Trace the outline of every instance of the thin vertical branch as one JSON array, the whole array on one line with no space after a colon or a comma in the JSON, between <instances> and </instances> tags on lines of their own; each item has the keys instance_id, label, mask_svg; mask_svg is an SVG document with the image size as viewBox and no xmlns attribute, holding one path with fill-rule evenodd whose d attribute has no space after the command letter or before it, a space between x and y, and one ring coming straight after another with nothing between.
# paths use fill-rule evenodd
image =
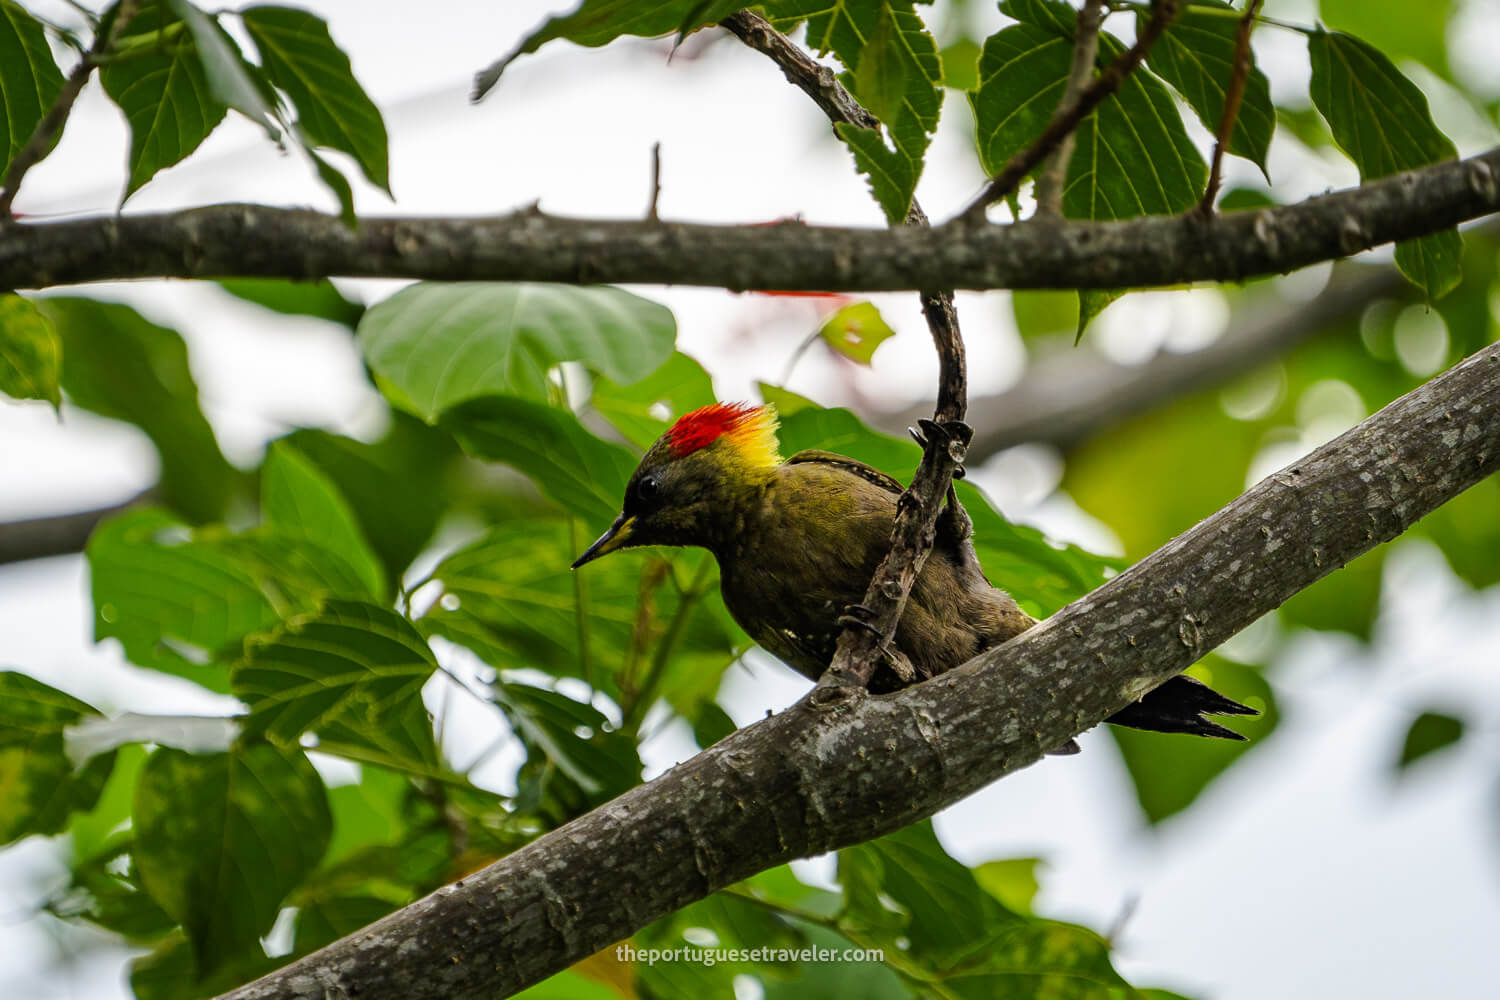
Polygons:
<instances>
[{"instance_id":1,"label":"thin vertical branch","mask_svg":"<svg viewBox=\"0 0 1500 1000\"><path fill-rule=\"evenodd\" d=\"M1059 104L1058 113L1062 113L1078 100L1092 76L1096 59L1098 34L1107 9L1106 0L1087 0L1077 15L1073 59L1063 99ZM1043 168L1036 182L1037 215L1060 216L1067 172L1076 140L1076 129L1064 137Z\"/></svg>"},{"instance_id":2,"label":"thin vertical branch","mask_svg":"<svg viewBox=\"0 0 1500 1000\"><path fill-rule=\"evenodd\" d=\"M1252 67L1250 39L1262 0L1249 0L1244 14L1239 23L1236 38L1235 58L1226 92L1224 108L1216 131L1216 141L1211 163L1210 175L1198 209L1205 216L1212 214L1214 203L1222 182L1221 171L1223 158L1231 142L1248 77Z\"/></svg>"},{"instance_id":3,"label":"thin vertical branch","mask_svg":"<svg viewBox=\"0 0 1500 1000\"><path fill-rule=\"evenodd\" d=\"M824 682L867 684L895 632L911 588L931 548L936 522L946 497L953 506L953 515L967 520L951 490L952 479L962 463L972 431L962 422L968 405L964 346L951 291L922 292L920 302L940 363L938 394L933 423L924 426L926 439L921 463L898 508L890 549L871 580L858 617L845 626ZM814 60L757 14L742 10L721 21L722 26L777 64L788 80L808 94L832 122L879 129L879 121L838 82L831 70ZM918 227L931 226L928 217L914 198L903 224Z\"/></svg>"}]
</instances>

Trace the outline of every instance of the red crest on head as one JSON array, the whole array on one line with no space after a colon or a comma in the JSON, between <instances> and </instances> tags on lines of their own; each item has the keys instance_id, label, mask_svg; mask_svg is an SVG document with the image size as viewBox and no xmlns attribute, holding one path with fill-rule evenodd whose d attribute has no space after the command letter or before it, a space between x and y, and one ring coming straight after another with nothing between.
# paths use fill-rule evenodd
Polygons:
<instances>
[{"instance_id":1,"label":"red crest on head","mask_svg":"<svg viewBox=\"0 0 1500 1000\"><path fill-rule=\"evenodd\" d=\"M710 444L726 433L731 433L754 417L759 408L743 403L716 403L691 411L680 418L666 434L666 439L675 457L682 457Z\"/></svg>"}]
</instances>

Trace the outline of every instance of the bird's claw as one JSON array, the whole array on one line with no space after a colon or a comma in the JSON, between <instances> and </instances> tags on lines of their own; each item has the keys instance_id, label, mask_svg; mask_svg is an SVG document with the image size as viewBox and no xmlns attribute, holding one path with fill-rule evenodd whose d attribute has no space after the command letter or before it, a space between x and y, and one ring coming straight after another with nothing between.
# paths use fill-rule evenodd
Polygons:
<instances>
[{"instance_id":1,"label":"bird's claw","mask_svg":"<svg viewBox=\"0 0 1500 1000\"><path fill-rule=\"evenodd\" d=\"M837 618L836 623L842 627L854 627L865 631L883 640L884 636L882 630L870 621L876 616L876 612L865 605L856 603L845 606L844 613Z\"/></svg>"},{"instance_id":2,"label":"bird's claw","mask_svg":"<svg viewBox=\"0 0 1500 1000\"><path fill-rule=\"evenodd\" d=\"M962 421L954 420L939 422L929 418L918 419L916 428L908 427L908 432L917 443L926 450L929 441L936 440L945 446L950 458L955 464L953 479L961 479L965 477L964 461L974 432L972 426Z\"/></svg>"}]
</instances>

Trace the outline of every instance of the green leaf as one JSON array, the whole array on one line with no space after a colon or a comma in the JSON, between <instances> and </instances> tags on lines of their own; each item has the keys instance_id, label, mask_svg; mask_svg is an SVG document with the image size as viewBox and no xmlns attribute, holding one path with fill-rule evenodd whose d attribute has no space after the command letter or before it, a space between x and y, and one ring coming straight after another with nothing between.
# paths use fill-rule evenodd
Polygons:
<instances>
[{"instance_id":1,"label":"green leaf","mask_svg":"<svg viewBox=\"0 0 1500 1000\"><path fill-rule=\"evenodd\" d=\"M1075 331L1075 345L1081 339L1089 324L1112 303L1125 295L1126 291L1122 289L1083 289L1078 292L1078 316Z\"/></svg>"},{"instance_id":2,"label":"green leaf","mask_svg":"<svg viewBox=\"0 0 1500 1000\"><path fill-rule=\"evenodd\" d=\"M1184 8L1151 49L1148 56L1148 66L1182 95L1209 133L1216 133L1223 113L1227 89L1235 66L1239 20L1204 11L1205 7L1223 10L1233 9L1225 0L1202 0ZM1266 159L1275 124L1275 109L1271 101L1268 79L1252 62L1246 82L1228 151L1254 162L1268 178ZM1149 14L1138 9L1136 16L1137 33L1149 22Z\"/></svg>"},{"instance_id":3,"label":"green leaf","mask_svg":"<svg viewBox=\"0 0 1500 1000\"><path fill-rule=\"evenodd\" d=\"M980 46L972 39L966 37L957 40L940 51L943 86L962 91L970 91L978 87L978 64L980 56Z\"/></svg>"},{"instance_id":4,"label":"green leaf","mask_svg":"<svg viewBox=\"0 0 1500 1000\"><path fill-rule=\"evenodd\" d=\"M337 742L366 747L395 763L431 769L438 762L430 726L411 727L415 717L426 718L420 690L436 669L436 660L422 637L403 616L373 605L331 600L316 614L294 618L272 633L247 639L244 658L231 670L231 690L252 709L246 729L263 733L284 744L295 745L303 732L331 733Z\"/></svg>"},{"instance_id":5,"label":"green leaf","mask_svg":"<svg viewBox=\"0 0 1500 1000\"><path fill-rule=\"evenodd\" d=\"M717 940L717 948L740 952L740 957L721 952L718 960L710 964L684 956L637 964L637 977L645 996L734 996L734 979L747 973L768 979L789 977L802 970L804 963L769 957L756 961L745 955L750 949L801 949L808 945L807 923L789 918L732 892L721 892L688 906L642 929L633 943L638 948L675 949L700 946L703 938L687 934L709 930ZM827 996L820 993L805 993L809 996Z\"/></svg>"},{"instance_id":6,"label":"green leaf","mask_svg":"<svg viewBox=\"0 0 1500 1000\"><path fill-rule=\"evenodd\" d=\"M1427 3L1413 4L1403 0L1319 0L1319 21L1330 28L1350 33L1364 39L1394 61L1416 60L1439 76L1452 79L1448 56L1447 34L1453 24L1454 0L1433 0Z\"/></svg>"},{"instance_id":7,"label":"green leaf","mask_svg":"<svg viewBox=\"0 0 1500 1000\"><path fill-rule=\"evenodd\" d=\"M0 294L0 392L13 398L48 400L56 410L61 404L60 379L62 343L55 326L30 300L14 294Z\"/></svg>"},{"instance_id":8,"label":"green leaf","mask_svg":"<svg viewBox=\"0 0 1500 1000\"><path fill-rule=\"evenodd\" d=\"M14 671L0 671L0 800L6 804L0 812L0 846L31 834L56 834L65 828L72 813L92 809L113 767L114 754L98 756L76 771L64 750L64 729L80 719L99 714L91 706L28 676Z\"/></svg>"},{"instance_id":9,"label":"green leaf","mask_svg":"<svg viewBox=\"0 0 1500 1000\"><path fill-rule=\"evenodd\" d=\"M839 918L840 926L856 930L936 976L962 996L1030 997L1035 996L1098 997L1128 990L1128 985L1111 966L1108 943L1087 929L1055 921L1037 919L1011 911L981 887L973 872L947 855L927 820L882 838L839 852L838 879L845 892L845 907Z\"/></svg>"},{"instance_id":10,"label":"green leaf","mask_svg":"<svg viewBox=\"0 0 1500 1000\"><path fill-rule=\"evenodd\" d=\"M352 230L356 228L357 222L352 188L345 176L323 156L315 150L307 148L307 153L316 173L319 178L335 197L340 207L340 217L345 226ZM298 126L294 131L306 148L310 145Z\"/></svg>"},{"instance_id":11,"label":"green leaf","mask_svg":"<svg viewBox=\"0 0 1500 1000\"><path fill-rule=\"evenodd\" d=\"M358 340L383 392L397 406L433 422L443 410L475 397L505 393L537 400L547 399L547 373L562 361L580 361L591 370L622 383L631 383L655 371L671 356L676 324L667 308L619 289L526 283L422 283L408 287L369 309L359 324Z\"/></svg>"},{"instance_id":12,"label":"green leaf","mask_svg":"<svg viewBox=\"0 0 1500 1000\"><path fill-rule=\"evenodd\" d=\"M1179 736L1105 726L1119 747L1146 820L1154 825L1182 811L1194 802L1206 787L1276 728L1280 716L1272 690L1259 670L1210 654L1187 672L1229 697L1260 711L1260 717L1237 719L1233 727L1249 738L1249 742L1214 739L1185 739Z\"/></svg>"},{"instance_id":13,"label":"green leaf","mask_svg":"<svg viewBox=\"0 0 1500 1000\"><path fill-rule=\"evenodd\" d=\"M711 695L744 637L728 622L711 575L702 578L699 596L684 609L684 590L698 568L712 565L711 555L669 550L671 557L616 554L576 574L568 567L592 537L580 534L560 520L525 518L495 524L484 536L445 558L433 572L446 594L420 621L423 628L470 647L497 667L529 667L557 676L583 676L593 687L619 699L622 685L638 685L656 649L682 615L659 692L685 710Z\"/></svg>"},{"instance_id":14,"label":"green leaf","mask_svg":"<svg viewBox=\"0 0 1500 1000\"><path fill-rule=\"evenodd\" d=\"M805 19L808 45L821 53L833 53L853 75L844 81L865 105L873 110L888 130L890 145L875 131L840 123L835 129L852 150L858 170L868 178L873 193L892 225L905 221L930 139L940 117L942 69L937 47L910 0L883 0L867 3L814 0L785 0L771 7L772 23L784 28ZM872 62L861 78L860 66L869 49Z\"/></svg>"},{"instance_id":15,"label":"green leaf","mask_svg":"<svg viewBox=\"0 0 1500 1000\"><path fill-rule=\"evenodd\" d=\"M898 141L894 149L887 145L881 135L873 130L838 122L834 129L852 151L858 171L867 178L872 194L891 223L903 221L909 209L921 169L926 146L926 134L913 131L904 134L905 144Z\"/></svg>"},{"instance_id":16,"label":"green leaf","mask_svg":"<svg viewBox=\"0 0 1500 1000\"><path fill-rule=\"evenodd\" d=\"M631 443L643 449L648 448L668 427L672 421L693 409L716 402L712 382L700 363L677 351L654 372L625 386L603 375L595 380L589 404L607 420Z\"/></svg>"},{"instance_id":17,"label":"green leaf","mask_svg":"<svg viewBox=\"0 0 1500 1000\"><path fill-rule=\"evenodd\" d=\"M989 861L972 868L976 880L983 889L1010 910L1017 913L1029 913L1039 888L1038 869L1044 865L1040 858L1017 858Z\"/></svg>"},{"instance_id":18,"label":"green leaf","mask_svg":"<svg viewBox=\"0 0 1500 1000\"><path fill-rule=\"evenodd\" d=\"M357 891L332 891L315 894L299 893L296 898L297 918L293 950L298 955L307 954L365 927L411 901L412 893L398 885L373 880Z\"/></svg>"},{"instance_id":19,"label":"green leaf","mask_svg":"<svg viewBox=\"0 0 1500 1000\"><path fill-rule=\"evenodd\" d=\"M1017 290L1010 293L1012 312L1019 333L1025 340L1075 330L1079 306L1078 293L1070 291L1027 291Z\"/></svg>"},{"instance_id":20,"label":"green leaf","mask_svg":"<svg viewBox=\"0 0 1500 1000\"><path fill-rule=\"evenodd\" d=\"M889 7L882 7L875 29L866 39L858 54L858 61L854 74L855 93L864 106L881 121L895 120L907 88L907 66L902 42L897 33L892 12Z\"/></svg>"},{"instance_id":21,"label":"green leaf","mask_svg":"<svg viewBox=\"0 0 1500 1000\"><path fill-rule=\"evenodd\" d=\"M380 558L389 579L397 581L431 536L446 505L446 492L442 487L444 475L460 452L449 435L397 411L384 438L371 444L319 430L301 429L283 439L317 465L318 469L336 486L356 516L361 532Z\"/></svg>"},{"instance_id":22,"label":"green leaf","mask_svg":"<svg viewBox=\"0 0 1500 1000\"><path fill-rule=\"evenodd\" d=\"M565 39L586 47L599 47L625 35L652 37L675 33L682 37L700 27L717 22L743 6L739 0L667 0L645 4L632 0L584 0L572 13L550 18L525 38L516 49L477 76L473 97L476 101L486 95L498 81L503 71L518 57L535 52L547 41Z\"/></svg>"},{"instance_id":23,"label":"green leaf","mask_svg":"<svg viewBox=\"0 0 1500 1000\"><path fill-rule=\"evenodd\" d=\"M1409 726L1396 767L1398 771L1404 770L1417 761L1453 745L1461 740L1465 728L1463 720L1444 713L1427 711L1414 718Z\"/></svg>"},{"instance_id":24,"label":"green leaf","mask_svg":"<svg viewBox=\"0 0 1500 1000\"><path fill-rule=\"evenodd\" d=\"M194 40L194 51L201 64L211 93L218 102L238 111L266 132L271 141L280 143L283 137L273 98L268 98L269 89L259 70L247 64L234 41L225 33L215 17L210 17L188 0L163 0L167 8L181 20Z\"/></svg>"},{"instance_id":25,"label":"green leaf","mask_svg":"<svg viewBox=\"0 0 1500 1000\"><path fill-rule=\"evenodd\" d=\"M227 107L213 95L192 37L187 35L181 21L158 3L147 2L130 22L129 33L116 44L122 56L100 68L103 89L125 115L131 133L128 181L122 200L127 199L162 169L174 165L192 153L224 118Z\"/></svg>"},{"instance_id":26,"label":"green leaf","mask_svg":"<svg viewBox=\"0 0 1500 1000\"><path fill-rule=\"evenodd\" d=\"M199 969L192 944L178 930L157 942L153 950L132 960L130 964L130 988L136 1000L202 1000L258 978L283 964L285 958L268 958L259 947L242 951L224 964L206 974Z\"/></svg>"},{"instance_id":27,"label":"green leaf","mask_svg":"<svg viewBox=\"0 0 1500 1000\"><path fill-rule=\"evenodd\" d=\"M332 481L310 460L285 441L272 444L262 470L262 508L266 523L291 536L301 537L344 561L352 573L360 579L371 594L380 597L386 596L387 588L383 568L365 540L351 508Z\"/></svg>"},{"instance_id":28,"label":"green leaf","mask_svg":"<svg viewBox=\"0 0 1500 1000\"><path fill-rule=\"evenodd\" d=\"M1172 97L1164 85L1149 73L1138 71L1125 78L1118 91L1080 124L1064 190L1063 211L1068 218L1111 220L1151 214L1173 214L1195 203L1207 178L1207 167L1185 130ZM997 174L1011 156L1030 145L1046 126L1063 95L1071 63L1074 20L1069 6L1037 0L1006 0L1001 10L1023 22L988 38L980 58L980 88L971 96L981 161L987 172ZM1098 62L1105 67L1125 49L1112 35L1100 33Z\"/></svg>"},{"instance_id":29,"label":"green leaf","mask_svg":"<svg viewBox=\"0 0 1500 1000\"><path fill-rule=\"evenodd\" d=\"M310 281L293 281L282 279L241 278L220 279L218 284L231 295L284 315L314 317L324 319L354 329L364 312L364 306L345 298L332 283L326 280Z\"/></svg>"},{"instance_id":30,"label":"green leaf","mask_svg":"<svg viewBox=\"0 0 1500 1000\"><path fill-rule=\"evenodd\" d=\"M1046 127L1064 93L1072 59L1071 35L1023 21L989 37L983 45L978 65L978 87L968 96L975 118L976 138L981 165L990 176L999 173L1011 156L1027 147Z\"/></svg>"},{"instance_id":31,"label":"green leaf","mask_svg":"<svg viewBox=\"0 0 1500 1000\"><path fill-rule=\"evenodd\" d=\"M75 813L69 822L67 830L72 857L80 863L105 851L119 829L129 820L136 779L146 756L144 748L138 745L126 744L115 753L115 763L96 802L86 811ZM67 753L65 730L63 752Z\"/></svg>"},{"instance_id":32,"label":"green leaf","mask_svg":"<svg viewBox=\"0 0 1500 1000\"><path fill-rule=\"evenodd\" d=\"M1186 132L1173 99L1166 87L1148 73L1138 71L1127 77L1114 97L1102 104L1079 128L1064 193L1064 215L1070 218L1105 220L1177 213L1197 203L1207 179L1207 166ZM1125 48L1108 34L1100 34L1100 62L1113 61Z\"/></svg>"},{"instance_id":33,"label":"green leaf","mask_svg":"<svg viewBox=\"0 0 1500 1000\"><path fill-rule=\"evenodd\" d=\"M1312 73L1310 91L1313 102L1327 122L1337 144L1358 167L1362 182L1456 157L1454 144L1438 129L1431 116L1426 97L1378 50L1349 34L1319 31L1309 38ZM1397 245L1396 261L1403 274L1433 301L1449 293L1461 279L1461 243L1456 227Z\"/></svg>"},{"instance_id":34,"label":"green leaf","mask_svg":"<svg viewBox=\"0 0 1500 1000\"><path fill-rule=\"evenodd\" d=\"M170 749L157 750L145 763L137 789L133 822L135 837L134 856L143 884L155 899L184 928L200 979L249 955L260 955L259 939L269 931L287 894L316 866L328 842L331 824L323 782L300 749L255 741L228 753L197 756Z\"/></svg>"},{"instance_id":35,"label":"green leaf","mask_svg":"<svg viewBox=\"0 0 1500 1000\"><path fill-rule=\"evenodd\" d=\"M368 180L390 194L387 132L379 111L355 79L347 56L331 38L325 21L308 12L281 6L254 6L241 11L241 18L261 57L261 63L271 83L287 94L297 111L300 125L310 143L338 150L353 157Z\"/></svg>"},{"instance_id":36,"label":"green leaf","mask_svg":"<svg viewBox=\"0 0 1500 1000\"><path fill-rule=\"evenodd\" d=\"M638 463L635 455L620 446L599 439L586 430L572 413L544 404L508 396L491 396L471 400L443 413L441 425L457 437L465 451L478 457L508 464L534 480L543 492L566 510L583 518L593 532L598 532L613 521L623 501L625 486Z\"/></svg>"},{"instance_id":37,"label":"green leaf","mask_svg":"<svg viewBox=\"0 0 1500 1000\"><path fill-rule=\"evenodd\" d=\"M845 306L829 317L820 328L820 336L832 349L859 364L870 365L875 352L882 343L894 335L895 331L887 324L873 303L866 301Z\"/></svg>"},{"instance_id":38,"label":"green leaf","mask_svg":"<svg viewBox=\"0 0 1500 1000\"><path fill-rule=\"evenodd\" d=\"M98 302L90 299L59 297L36 301L41 313L55 324L63 346L62 385L72 403L107 417L133 423L155 444L161 463L160 499L195 523L217 520L227 508L236 474L219 449L212 430L199 407L198 392L188 363L187 350L178 332L151 323L129 306Z\"/></svg>"},{"instance_id":39,"label":"green leaf","mask_svg":"<svg viewBox=\"0 0 1500 1000\"><path fill-rule=\"evenodd\" d=\"M325 597L373 597L348 564L301 537L281 534L273 529L258 529L235 536L216 528L195 533L161 509L147 507L130 510L99 525L87 545L97 639L118 638L132 663L182 676L217 691L228 691L228 678L222 664L238 656L238 642L251 633L265 631L285 617L315 609Z\"/></svg>"},{"instance_id":40,"label":"green leaf","mask_svg":"<svg viewBox=\"0 0 1500 1000\"><path fill-rule=\"evenodd\" d=\"M130 662L193 679L215 691L228 691L227 673L209 663L215 653L251 632L268 628L278 620L278 612L252 575L225 554L205 546L191 544L187 527L161 509L140 507L104 522L93 533L84 552L89 564L96 640L119 639Z\"/></svg>"},{"instance_id":41,"label":"green leaf","mask_svg":"<svg viewBox=\"0 0 1500 1000\"><path fill-rule=\"evenodd\" d=\"M49 907L53 915L66 919L81 917L132 942L143 944L152 944L175 929L176 923L141 886L131 855L132 837L126 833L115 838L105 850L87 856L73 868L68 893ZM131 772L127 794L133 793L140 766L146 755L140 747L132 747L137 765ZM129 821L129 801L116 823ZM116 775L112 775L109 786L116 785Z\"/></svg>"},{"instance_id":42,"label":"green leaf","mask_svg":"<svg viewBox=\"0 0 1500 1000\"><path fill-rule=\"evenodd\" d=\"M416 793L413 783L403 774L377 766L362 766L359 782L328 788L328 795L333 822L333 830L324 865L333 865L351 858L361 849L398 842L406 827L406 806L408 799Z\"/></svg>"},{"instance_id":43,"label":"green leaf","mask_svg":"<svg viewBox=\"0 0 1500 1000\"><path fill-rule=\"evenodd\" d=\"M3 154L0 158L0 178L6 173L13 158L27 144L39 123L56 100L63 84L63 77L53 60L42 25L14 0L0 0L0 93L5 97L0 102L0 140L3 144Z\"/></svg>"},{"instance_id":44,"label":"green leaf","mask_svg":"<svg viewBox=\"0 0 1500 1000\"><path fill-rule=\"evenodd\" d=\"M493 695L529 754L517 777L519 788L517 810L542 814L552 823L561 823L640 784L643 767L632 734L609 728L606 717L596 709L553 690L523 684L502 682L495 686Z\"/></svg>"},{"instance_id":45,"label":"green leaf","mask_svg":"<svg viewBox=\"0 0 1500 1000\"><path fill-rule=\"evenodd\" d=\"M815 402L805 396L766 382L758 381L756 387L763 401L772 405L780 417L786 418L808 407L820 408Z\"/></svg>"}]
</instances>

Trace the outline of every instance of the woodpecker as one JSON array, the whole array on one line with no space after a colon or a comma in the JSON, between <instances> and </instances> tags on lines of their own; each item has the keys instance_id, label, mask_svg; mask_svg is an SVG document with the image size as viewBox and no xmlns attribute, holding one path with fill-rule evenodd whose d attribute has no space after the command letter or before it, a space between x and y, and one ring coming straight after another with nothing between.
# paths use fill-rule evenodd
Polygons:
<instances>
[{"instance_id":1,"label":"woodpecker","mask_svg":"<svg viewBox=\"0 0 1500 1000\"><path fill-rule=\"evenodd\" d=\"M850 457L812 449L781 459L774 407L721 402L686 413L648 450L628 482L620 516L573 564L574 569L618 549L644 545L701 546L716 556L724 602L735 620L758 644L810 679L817 680L831 662L839 634L852 613L857 619L867 587L887 550L903 486L893 478ZM950 505L939 520L934 546L913 587L884 662L871 680L871 691L888 691L944 672L1036 625L1008 593L989 584L975 556L966 517ZM1242 740L1243 736L1204 717L1259 714L1185 675L1177 675L1109 718L1111 723L1140 729ZM1076 751L1071 742L1055 752Z\"/></svg>"}]
</instances>

